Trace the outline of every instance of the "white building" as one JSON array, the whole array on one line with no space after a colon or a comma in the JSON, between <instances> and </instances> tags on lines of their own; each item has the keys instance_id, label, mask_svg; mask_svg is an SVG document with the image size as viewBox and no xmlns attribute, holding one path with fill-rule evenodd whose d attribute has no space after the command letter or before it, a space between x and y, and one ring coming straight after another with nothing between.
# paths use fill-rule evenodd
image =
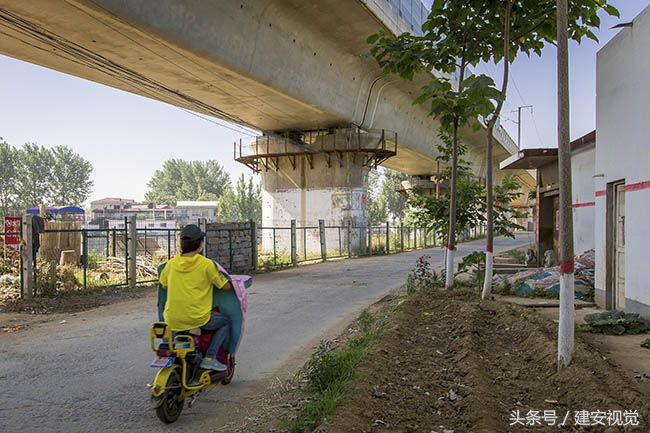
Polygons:
<instances>
[{"instance_id":1,"label":"white building","mask_svg":"<svg viewBox=\"0 0 650 433\"><path fill-rule=\"evenodd\" d=\"M650 117L650 5L634 19L633 24L623 29L599 51L597 59L597 97L596 116L597 138L595 169L595 188L596 301L601 307L623 309L629 312L638 312L650 319L650 135L648 131Z\"/></svg>"},{"instance_id":2,"label":"white building","mask_svg":"<svg viewBox=\"0 0 650 433\"><path fill-rule=\"evenodd\" d=\"M91 220L90 225L100 228L124 228L124 217L137 216L137 228L175 228L174 211L174 207L167 205L157 205L153 203L136 203L135 200L120 198L104 198L90 203L91 213Z\"/></svg>"},{"instance_id":3,"label":"white building","mask_svg":"<svg viewBox=\"0 0 650 433\"><path fill-rule=\"evenodd\" d=\"M217 222L218 206L218 201L180 201L176 204L174 215L177 222L181 227L188 224L196 224L200 218L205 218L208 223Z\"/></svg>"},{"instance_id":4,"label":"white building","mask_svg":"<svg viewBox=\"0 0 650 433\"><path fill-rule=\"evenodd\" d=\"M137 217L136 222L136 228L139 229L169 229L176 229L176 221L172 219L164 220L142 219L139 217ZM105 223L105 228L111 228L123 229L125 226L125 222L123 218L121 219L107 219Z\"/></svg>"},{"instance_id":5,"label":"white building","mask_svg":"<svg viewBox=\"0 0 650 433\"><path fill-rule=\"evenodd\" d=\"M541 265L546 250L554 250L557 256L559 245L559 189L558 148L538 148L536 149L523 149L500 164L501 169L536 169L537 189L534 212L536 243L538 247L537 255ZM594 181L596 146L596 133L593 131L571 142L572 192L573 221L574 229L574 251L577 256L595 247L594 232L595 207L594 190Z\"/></svg>"}]
</instances>

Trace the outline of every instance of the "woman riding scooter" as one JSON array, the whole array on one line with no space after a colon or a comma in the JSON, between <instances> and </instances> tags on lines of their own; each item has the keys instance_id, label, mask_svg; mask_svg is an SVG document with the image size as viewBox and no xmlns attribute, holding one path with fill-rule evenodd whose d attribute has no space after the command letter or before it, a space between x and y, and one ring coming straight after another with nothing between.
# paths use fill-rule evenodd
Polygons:
<instances>
[{"instance_id":1,"label":"woman riding scooter","mask_svg":"<svg viewBox=\"0 0 650 433\"><path fill-rule=\"evenodd\" d=\"M199 328L203 331L214 333L211 342L200 364L201 368L219 371L225 371L228 367L217 360L217 351L226 341L230 333L230 320L228 316L219 312L213 311L213 286L218 289L228 290L232 289L232 285L211 260L201 255L205 235L198 226L191 224L184 227L180 234L181 250L182 254L169 260L160 275L160 283L167 291L167 295L164 310L164 321L171 327L172 331L186 331Z\"/></svg>"}]
</instances>

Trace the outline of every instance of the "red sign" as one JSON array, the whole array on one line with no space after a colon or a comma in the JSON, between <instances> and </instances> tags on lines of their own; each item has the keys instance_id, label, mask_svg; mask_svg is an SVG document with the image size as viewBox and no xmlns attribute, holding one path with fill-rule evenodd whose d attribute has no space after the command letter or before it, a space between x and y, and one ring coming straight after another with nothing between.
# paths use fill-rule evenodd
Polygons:
<instances>
[{"instance_id":1,"label":"red sign","mask_svg":"<svg viewBox=\"0 0 650 433\"><path fill-rule=\"evenodd\" d=\"M16 216L5 216L4 219L5 245L20 245L21 218Z\"/></svg>"}]
</instances>

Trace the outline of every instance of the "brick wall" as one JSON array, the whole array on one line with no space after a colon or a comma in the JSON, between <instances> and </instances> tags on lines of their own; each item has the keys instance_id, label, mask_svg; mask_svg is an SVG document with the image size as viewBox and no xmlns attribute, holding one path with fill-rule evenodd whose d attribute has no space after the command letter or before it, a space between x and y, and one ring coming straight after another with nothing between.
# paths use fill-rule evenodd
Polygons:
<instances>
[{"instance_id":1,"label":"brick wall","mask_svg":"<svg viewBox=\"0 0 650 433\"><path fill-rule=\"evenodd\" d=\"M256 267L257 256L256 249L257 246L254 240L254 224L250 222L244 222L242 223L211 223L207 224L207 229L206 256L218 262L231 273L251 273Z\"/></svg>"}]
</instances>

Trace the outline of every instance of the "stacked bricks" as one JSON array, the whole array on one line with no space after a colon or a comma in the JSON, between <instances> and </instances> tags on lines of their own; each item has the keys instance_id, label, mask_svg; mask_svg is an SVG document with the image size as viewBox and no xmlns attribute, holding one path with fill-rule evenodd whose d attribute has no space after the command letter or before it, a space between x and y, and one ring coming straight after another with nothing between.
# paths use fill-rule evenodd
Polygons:
<instances>
[{"instance_id":1,"label":"stacked bricks","mask_svg":"<svg viewBox=\"0 0 650 433\"><path fill-rule=\"evenodd\" d=\"M227 270L231 273L251 273L256 267L256 243L253 239L253 235L255 228L253 222L242 222L238 223L211 223L207 224L206 256L218 262Z\"/></svg>"}]
</instances>

